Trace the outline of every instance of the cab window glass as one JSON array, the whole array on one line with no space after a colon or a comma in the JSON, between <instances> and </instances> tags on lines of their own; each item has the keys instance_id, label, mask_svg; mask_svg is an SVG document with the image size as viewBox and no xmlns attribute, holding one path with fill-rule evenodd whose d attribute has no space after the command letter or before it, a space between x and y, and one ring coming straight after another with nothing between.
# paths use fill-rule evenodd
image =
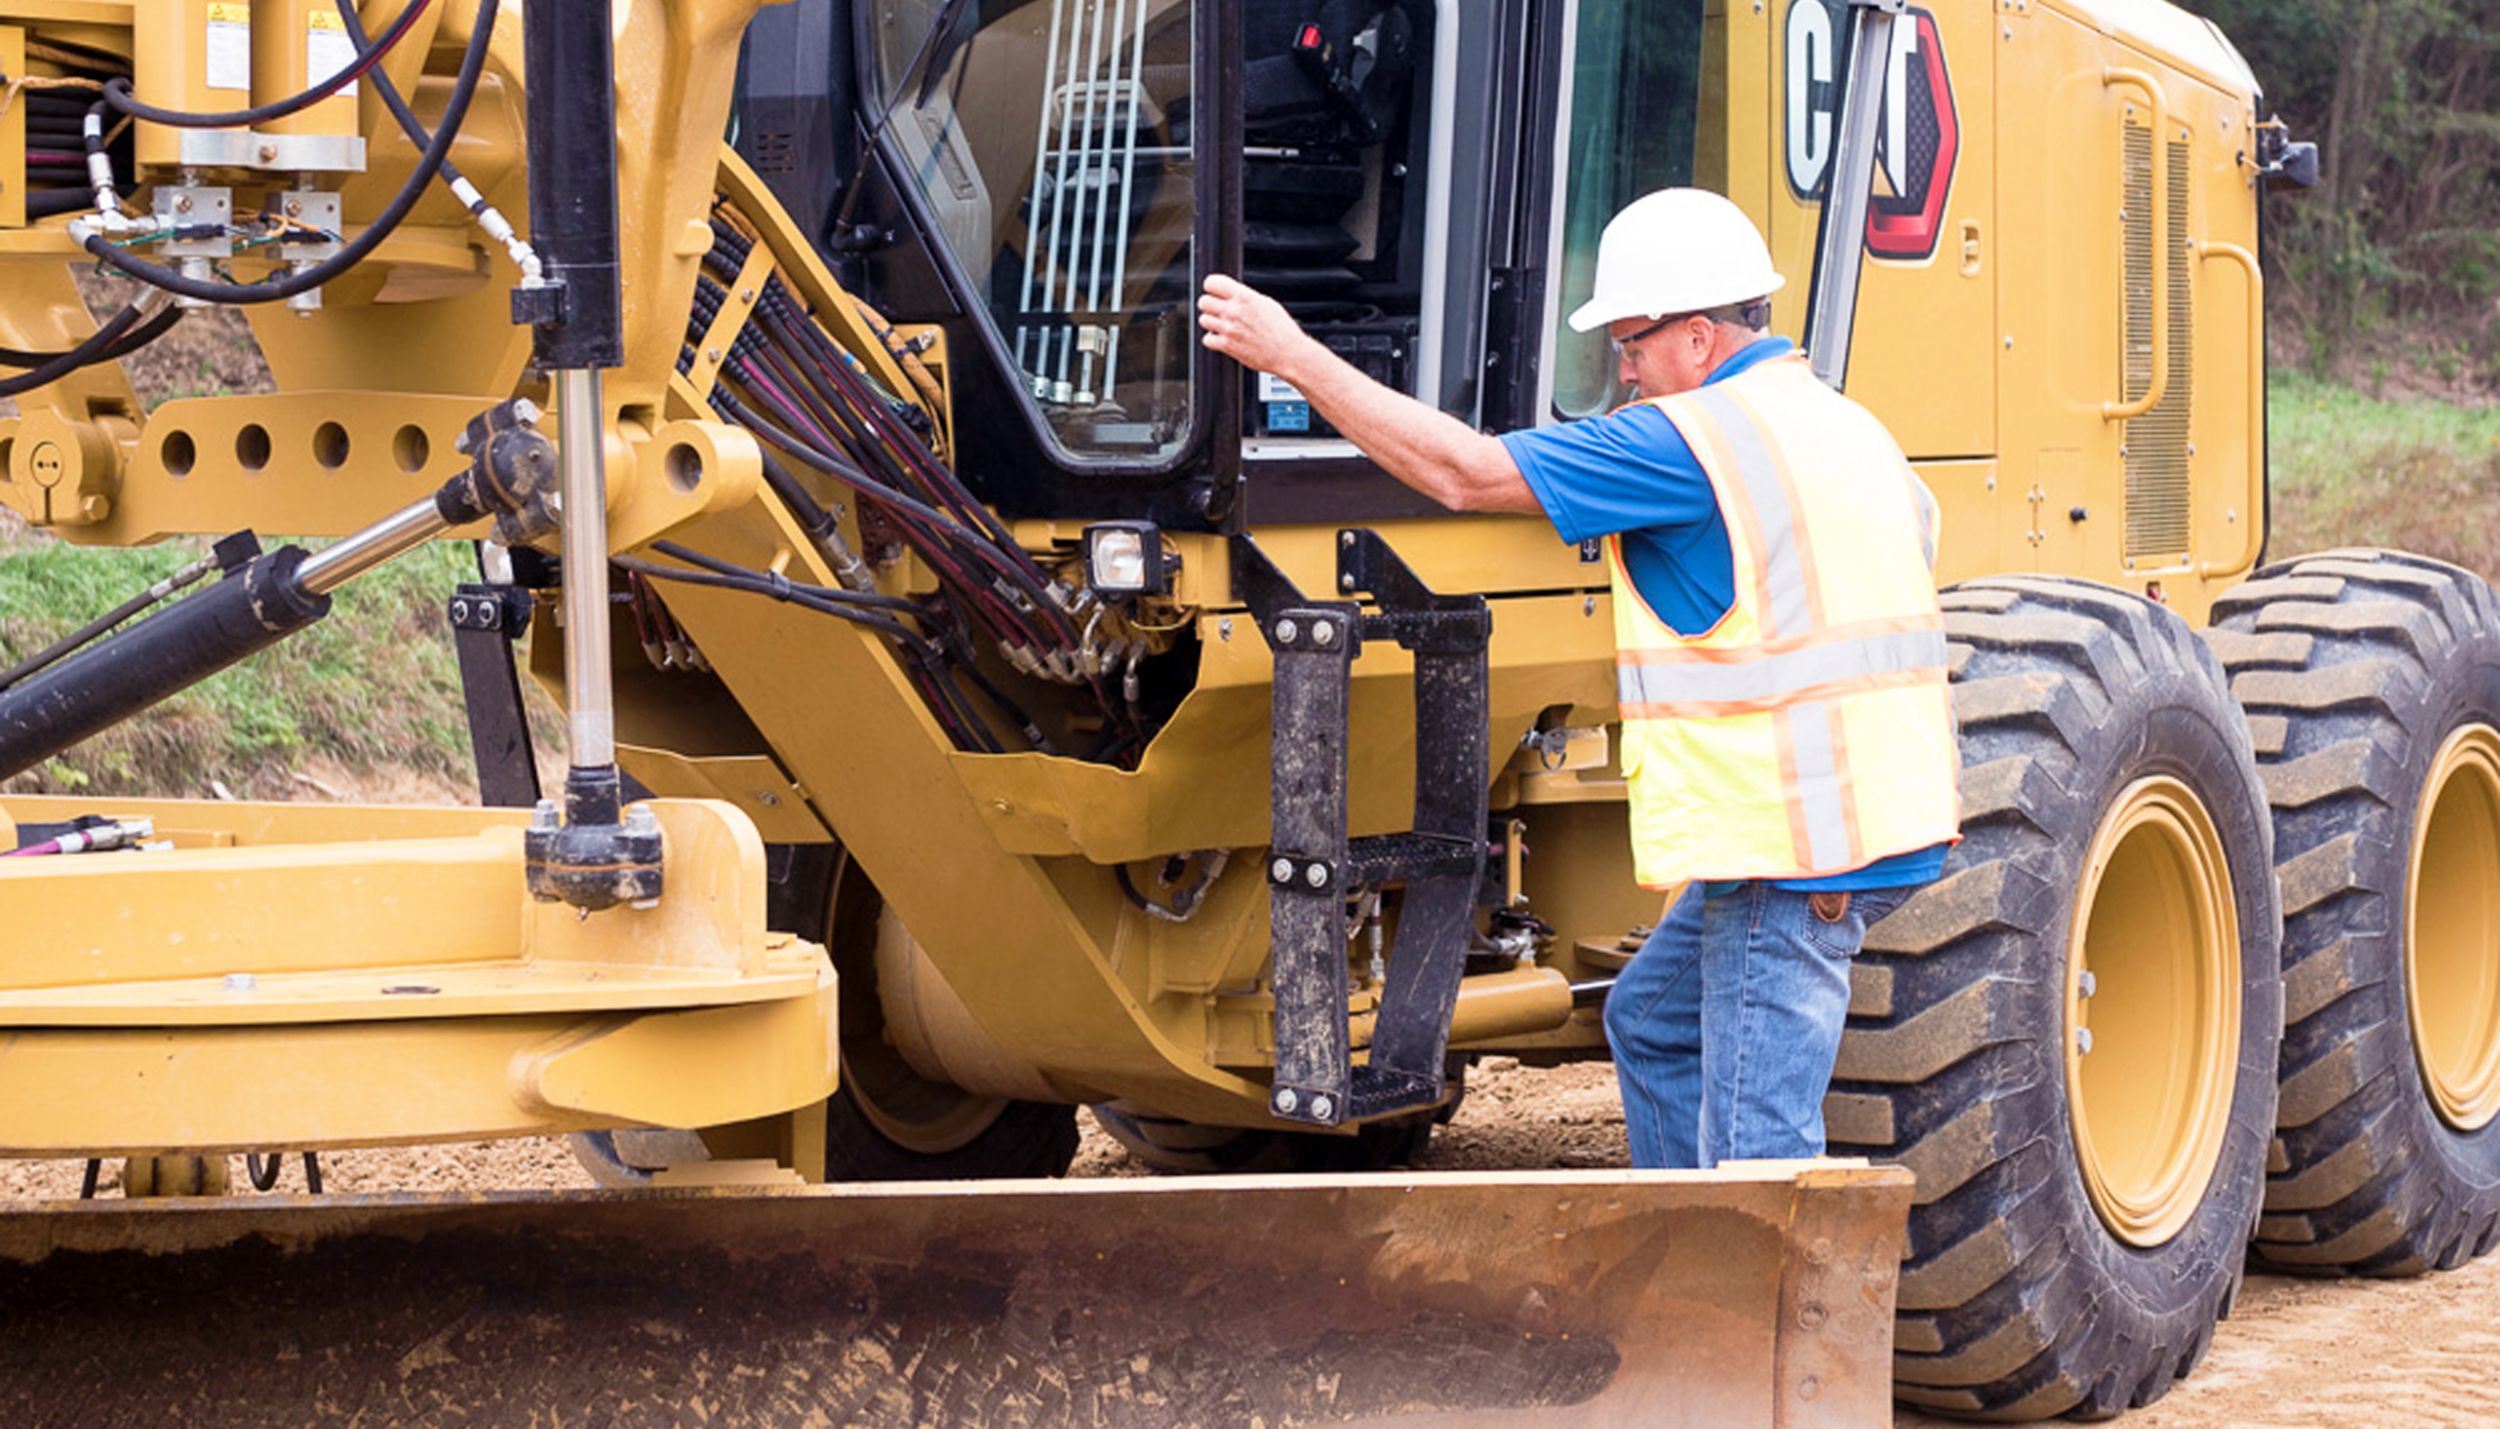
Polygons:
<instances>
[{"instance_id":1,"label":"cab window glass","mask_svg":"<svg viewBox=\"0 0 2500 1429\"><path fill-rule=\"evenodd\" d=\"M1058 444L1078 459L1149 461L1170 456L1187 440L1192 406L1192 252L1191 55L1194 9L1187 0L892 0L877 10L871 42L889 141L935 218L937 230L984 299L989 317Z\"/></svg>"},{"instance_id":2,"label":"cab window glass","mask_svg":"<svg viewBox=\"0 0 2500 1429\"><path fill-rule=\"evenodd\" d=\"M1580 0L1570 60L1569 128L1560 177L1562 192L1556 325L1549 337L1555 415L1569 417L1601 413L1619 400L1616 366L1603 332L1574 334L1563 320L1591 296L1598 240L1608 219L1631 200L1656 189L1693 183L1705 20L1700 1Z\"/></svg>"}]
</instances>

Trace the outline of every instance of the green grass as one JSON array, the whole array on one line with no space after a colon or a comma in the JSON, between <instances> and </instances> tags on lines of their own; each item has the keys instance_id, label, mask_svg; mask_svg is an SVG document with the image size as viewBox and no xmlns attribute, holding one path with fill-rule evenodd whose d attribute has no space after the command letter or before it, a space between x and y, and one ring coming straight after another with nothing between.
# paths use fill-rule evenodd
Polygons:
<instances>
[{"instance_id":1,"label":"green grass","mask_svg":"<svg viewBox=\"0 0 2500 1429\"><path fill-rule=\"evenodd\" d=\"M2294 373L2278 371L2271 376L2269 402L2272 508L2269 560L2341 545L2390 546L2446 559L2500 581L2500 406L2467 406L2419 398L2381 399Z\"/></svg>"},{"instance_id":2,"label":"green grass","mask_svg":"<svg viewBox=\"0 0 2500 1429\"><path fill-rule=\"evenodd\" d=\"M465 783L469 759L457 668L442 608L452 587L475 570L464 544L427 546L344 587L329 618L10 782L24 791L175 795L207 795L214 779L238 794L284 795L293 773L307 760L324 759L354 770L410 771ZM31 653L202 554L205 542L181 541L137 549L98 549L28 536L0 549L0 667Z\"/></svg>"}]
</instances>

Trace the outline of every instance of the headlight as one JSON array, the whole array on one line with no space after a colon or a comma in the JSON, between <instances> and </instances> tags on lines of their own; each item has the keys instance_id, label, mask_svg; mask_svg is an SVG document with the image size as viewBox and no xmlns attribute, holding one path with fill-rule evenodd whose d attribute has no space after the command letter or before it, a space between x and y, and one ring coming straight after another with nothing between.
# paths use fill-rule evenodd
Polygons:
<instances>
[{"instance_id":1,"label":"headlight","mask_svg":"<svg viewBox=\"0 0 2500 1429\"><path fill-rule=\"evenodd\" d=\"M1121 598L1166 592L1169 584L1159 528L1150 522L1123 521L1089 525L1084 532L1090 587L1100 595Z\"/></svg>"}]
</instances>

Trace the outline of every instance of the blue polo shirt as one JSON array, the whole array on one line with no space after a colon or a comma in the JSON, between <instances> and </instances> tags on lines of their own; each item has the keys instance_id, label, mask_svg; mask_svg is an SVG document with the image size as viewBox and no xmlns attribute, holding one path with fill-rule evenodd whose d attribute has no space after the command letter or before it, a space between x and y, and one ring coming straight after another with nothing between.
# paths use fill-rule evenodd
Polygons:
<instances>
[{"instance_id":1,"label":"blue polo shirt","mask_svg":"<svg viewBox=\"0 0 2500 1429\"><path fill-rule=\"evenodd\" d=\"M1621 533L1627 575L1661 620L1679 634L1698 635L1717 623L1733 604L1735 589L1730 535L1709 479L1688 444L1663 411L1638 403L1599 417L1504 435L1501 439L1561 538L1570 544ZM1939 878L1948 846L1940 845L1879 860L1860 869L1816 879L1775 881L1776 888L1806 891L1838 891L1919 885ZM1788 339L1766 336L1725 361L1705 379L1706 386L1796 350Z\"/></svg>"}]
</instances>

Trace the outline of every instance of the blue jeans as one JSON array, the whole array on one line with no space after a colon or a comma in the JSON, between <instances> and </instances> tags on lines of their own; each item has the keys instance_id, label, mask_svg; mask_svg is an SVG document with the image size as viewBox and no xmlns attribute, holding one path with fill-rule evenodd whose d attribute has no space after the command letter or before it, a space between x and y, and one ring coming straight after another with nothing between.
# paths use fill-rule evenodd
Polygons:
<instances>
[{"instance_id":1,"label":"blue jeans","mask_svg":"<svg viewBox=\"0 0 2500 1429\"><path fill-rule=\"evenodd\" d=\"M1727 1159L1816 1157L1826 1149L1821 1105L1831 1078L1849 998L1849 965L1868 927L1908 900L1912 887L1851 892L1845 912L1830 922L1809 906L1812 895L1753 880L1718 898L1705 898L1699 885L1689 888L1619 977L1606 1002L1605 1024L1619 1076L1633 1163L1644 1168L1707 1168Z\"/></svg>"}]
</instances>

